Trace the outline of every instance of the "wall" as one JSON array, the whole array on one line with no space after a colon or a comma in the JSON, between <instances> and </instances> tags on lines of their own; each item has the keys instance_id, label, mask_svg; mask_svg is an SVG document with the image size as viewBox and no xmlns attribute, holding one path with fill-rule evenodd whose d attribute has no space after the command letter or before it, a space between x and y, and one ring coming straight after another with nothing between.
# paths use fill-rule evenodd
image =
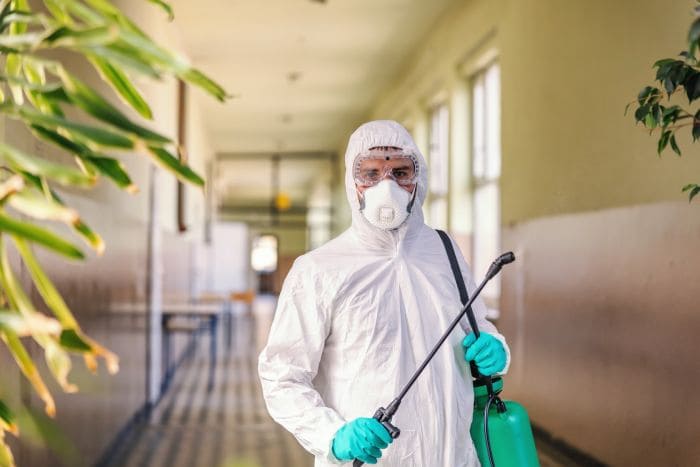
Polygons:
<instances>
[{"instance_id":1,"label":"wall","mask_svg":"<svg viewBox=\"0 0 700 467\"><path fill-rule=\"evenodd\" d=\"M606 2L560 2L552 0L471 1L459 3L442 17L366 118L393 118L401 121L422 136L430 104L439 98L448 101L452 114L450 223L452 232L467 241L471 230L468 207L468 118L463 112L469 98L462 93L468 78L484 61L497 55L502 70L502 248L515 251L518 262L503 272L502 318L499 324L513 347L513 362L506 386L508 395L526 404L534 421L568 443L612 465L694 465L700 455L692 439L700 429L700 406L693 403L692 389L700 382L693 359L696 348L694 334L700 323L696 310L700 291L692 285L700 243L697 203L689 205L679 188L700 178L700 165L686 137L680 140L686 155L655 157L656 142L623 114L625 106L653 77L651 66L656 59L675 55L683 48L694 2L654 0ZM347 214L339 215L336 231L347 225ZM670 400L685 401L673 411Z\"/></svg>"}]
</instances>

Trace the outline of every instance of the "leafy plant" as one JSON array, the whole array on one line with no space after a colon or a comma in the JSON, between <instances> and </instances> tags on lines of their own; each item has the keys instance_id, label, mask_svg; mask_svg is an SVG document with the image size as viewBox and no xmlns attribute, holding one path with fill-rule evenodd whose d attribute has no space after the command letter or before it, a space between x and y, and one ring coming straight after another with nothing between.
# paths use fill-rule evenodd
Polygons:
<instances>
[{"instance_id":1,"label":"leafy plant","mask_svg":"<svg viewBox=\"0 0 700 467\"><path fill-rule=\"evenodd\" d=\"M694 8L695 19L691 25L687 38L688 48L680 53L678 58L669 58L658 60L653 66L656 70L656 85L644 87L639 93L636 100L627 106L625 114L631 105L636 105L634 116L637 123L641 123L652 133L657 132L658 136L657 151L659 155L668 147L680 157L681 151L676 139L677 132L685 128L691 131L693 142L700 138L700 110L695 110L692 104L700 98L700 62L698 62L697 53L700 46L700 5ZM700 191L700 184L691 183L684 186L682 192L688 192L690 202ZM673 103L682 99L677 95L684 94L688 101L688 107Z\"/></svg>"},{"instance_id":2,"label":"leafy plant","mask_svg":"<svg viewBox=\"0 0 700 467\"><path fill-rule=\"evenodd\" d=\"M121 100L145 119L153 119L149 105L132 81L133 76L152 77L173 76L203 89L221 101L228 97L221 87L182 58L157 44L108 0L42 0L41 8L31 8L28 0L0 0L0 53L4 62L0 68L0 113L25 125L35 137L71 156L73 163L62 163L28 153L0 141L0 336L23 373L43 402L45 411L51 417L56 411L54 400L26 348L23 338L32 338L42 349L50 373L64 391L73 393L78 388L67 379L71 369L71 353L81 354L89 370L96 371L98 358L103 358L110 373L118 371L118 357L85 334L34 254L32 247L36 245L73 260L82 260L85 254L74 242L51 230L47 221L65 223L99 256L105 248L102 238L85 223L78 212L63 201L57 191L60 186L90 189L102 175L121 189L133 194L137 189L115 153L125 152L142 154L186 183L203 186L204 180L176 157L176 143L130 118L81 79L56 57L58 51L69 51L86 59ZM52 316L39 312L18 280L8 257L8 243L13 244ZM18 434L16 416L8 405L0 398L0 466L14 466L12 453L4 441L5 433ZM69 110L78 110L89 117L86 123L71 118ZM162 8L172 18L171 7L163 0L147 0Z\"/></svg>"}]
</instances>

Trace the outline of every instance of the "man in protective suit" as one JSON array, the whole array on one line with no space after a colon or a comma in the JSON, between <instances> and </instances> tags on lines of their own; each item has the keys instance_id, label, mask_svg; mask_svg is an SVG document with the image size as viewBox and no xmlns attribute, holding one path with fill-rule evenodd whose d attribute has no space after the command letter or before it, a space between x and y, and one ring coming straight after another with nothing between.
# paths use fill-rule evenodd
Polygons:
<instances>
[{"instance_id":1,"label":"man in protective suit","mask_svg":"<svg viewBox=\"0 0 700 467\"><path fill-rule=\"evenodd\" d=\"M508 347L494 326L485 319L486 307L480 299L472 305L482 335L475 341L465 320L460 331L453 332L404 399L392 422L401 429L401 435L394 443L385 428L371 417L376 409L394 399L461 309L460 295L446 253L438 234L424 223L421 207L427 192L427 169L425 160L408 132L394 121L374 121L363 124L351 135L345 157L345 186L352 213L352 227L325 245L296 259L284 283L267 344L259 358L259 373L267 407L272 417L294 435L301 445L315 456L315 466L331 466L359 459L366 463L397 467L475 467L480 465L469 432L472 417L473 391L468 361L474 360L482 374L505 373L510 360ZM477 286L458 248L454 244L463 277L471 296Z\"/></svg>"}]
</instances>

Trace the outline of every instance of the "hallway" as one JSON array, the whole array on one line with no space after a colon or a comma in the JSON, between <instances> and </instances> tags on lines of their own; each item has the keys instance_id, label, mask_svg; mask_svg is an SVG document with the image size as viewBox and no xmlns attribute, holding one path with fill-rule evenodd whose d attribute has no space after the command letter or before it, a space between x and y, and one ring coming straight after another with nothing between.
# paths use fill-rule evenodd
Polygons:
<instances>
[{"instance_id":1,"label":"hallway","mask_svg":"<svg viewBox=\"0 0 700 467\"><path fill-rule=\"evenodd\" d=\"M100 467L298 467L311 467L314 459L298 445L293 437L270 419L264 404L257 375L257 356L264 345L273 314L274 298L258 297L253 314L233 314L230 348L226 340L227 321L223 320L218 330L219 356L215 370L215 382L211 391L207 390L210 356L208 350L208 335L200 334L196 339L192 354L184 359L163 399L158 404L149 421L138 426L127 435L125 442L118 447L111 460ZM537 441L542 467L594 465L577 463L540 437Z\"/></svg>"}]
</instances>

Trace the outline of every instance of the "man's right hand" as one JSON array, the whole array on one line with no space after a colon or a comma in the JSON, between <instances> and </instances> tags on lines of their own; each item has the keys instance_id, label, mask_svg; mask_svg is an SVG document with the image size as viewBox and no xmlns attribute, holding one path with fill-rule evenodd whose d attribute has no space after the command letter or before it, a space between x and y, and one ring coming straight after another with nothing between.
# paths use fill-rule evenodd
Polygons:
<instances>
[{"instance_id":1,"label":"man's right hand","mask_svg":"<svg viewBox=\"0 0 700 467\"><path fill-rule=\"evenodd\" d=\"M378 459L382 455L381 450L387 447L393 440L387 430L375 418L365 418L361 417L351 421L342 426L336 433L332 443L332 447L333 455L339 460L344 461L348 461L356 459L360 460L367 464L376 464Z\"/></svg>"}]
</instances>

